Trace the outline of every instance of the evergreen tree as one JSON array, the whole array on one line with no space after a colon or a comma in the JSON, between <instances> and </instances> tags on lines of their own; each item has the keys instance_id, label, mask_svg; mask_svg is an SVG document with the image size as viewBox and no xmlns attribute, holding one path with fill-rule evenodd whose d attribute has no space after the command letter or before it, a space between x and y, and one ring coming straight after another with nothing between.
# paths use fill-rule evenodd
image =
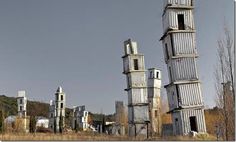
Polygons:
<instances>
[{"instance_id":1,"label":"evergreen tree","mask_svg":"<svg viewBox=\"0 0 236 142\"><path fill-rule=\"evenodd\" d=\"M59 123L59 132L62 133L63 131L63 119L62 112L60 112Z\"/></svg>"},{"instance_id":2,"label":"evergreen tree","mask_svg":"<svg viewBox=\"0 0 236 142\"><path fill-rule=\"evenodd\" d=\"M57 133L57 127L56 129L57 123L56 122L56 118L54 116L54 133Z\"/></svg>"},{"instance_id":3,"label":"evergreen tree","mask_svg":"<svg viewBox=\"0 0 236 142\"><path fill-rule=\"evenodd\" d=\"M5 114L4 110L1 110L0 113L0 132L3 133L4 131L4 124Z\"/></svg>"},{"instance_id":4,"label":"evergreen tree","mask_svg":"<svg viewBox=\"0 0 236 142\"><path fill-rule=\"evenodd\" d=\"M36 121L35 116L31 116L30 119L30 125L29 123L30 129L30 133L34 133L36 129Z\"/></svg>"}]
</instances>

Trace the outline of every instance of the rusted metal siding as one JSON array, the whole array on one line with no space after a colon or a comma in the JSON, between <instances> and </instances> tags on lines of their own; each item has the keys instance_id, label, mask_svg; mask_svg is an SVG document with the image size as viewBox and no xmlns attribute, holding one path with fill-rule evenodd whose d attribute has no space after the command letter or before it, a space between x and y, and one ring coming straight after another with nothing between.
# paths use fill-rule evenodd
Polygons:
<instances>
[{"instance_id":1,"label":"rusted metal siding","mask_svg":"<svg viewBox=\"0 0 236 142\"><path fill-rule=\"evenodd\" d=\"M172 9L166 9L166 11L164 15L163 16L163 29L164 33L169 29L173 29L178 30L178 14L183 14L184 16L184 20L185 30L194 30L195 28L194 21L193 23L194 18L193 20L193 15L192 10L188 10Z\"/></svg>"},{"instance_id":2,"label":"rusted metal siding","mask_svg":"<svg viewBox=\"0 0 236 142\"><path fill-rule=\"evenodd\" d=\"M193 0L164 0L163 2L163 6L164 8L168 5L172 6L170 5L174 6L176 5L187 6L193 6Z\"/></svg>"},{"instance_id":3,"label":"rusted metal siding","mask_svg":"<svg viewBox=\"0 0 236 142\"><path fill-rule=\"evenodd\" d=\"M196 66L195 58L176 58L178 59L173 59L168 62L168 67L170 67L171 71L168 71L172 73L168 75L171 75L170 79L170 83L171 82L182 80L197 80L198 78Z\"/></svg>"}]
</instances>

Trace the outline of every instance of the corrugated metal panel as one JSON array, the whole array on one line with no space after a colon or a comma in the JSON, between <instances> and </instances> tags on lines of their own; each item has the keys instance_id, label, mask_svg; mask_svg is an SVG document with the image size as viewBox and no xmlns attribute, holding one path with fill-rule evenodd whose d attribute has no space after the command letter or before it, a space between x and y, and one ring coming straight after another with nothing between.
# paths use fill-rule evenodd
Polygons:
<instances>
[{"instance_id":1,"label":"corrugated metal panel","mask_svg":"<svg viewBox=\"0 0 236 142\"><path fill-rule=\"evenodd\" d=\"M179 89L179 90L181 101L182 106L186 106L199 105L203 105L203 100L201 98L201 91L199 87L200 85L200 83L195 83L191 84L180 84L178 85Z\"/></svg>"},{"instance_id":2,"label":"corrugated metal panel","mask_svg":"<svg viewBox=\"0 0 236 142\"><path fill-rule=\"evenodd\" d=\"M169 29L176 29L177 31L178 27L178 20L177 15L180 14L184 14L184 18L185 30L191 30L195 29L194 22L193 23L194 18L193 20L193 15L192 10L187 10L171 9L167 9L165 15L163 17L163 31L165 32Z\"/></svg>"},{"instance_id":3,"label":"corrugated metal panel","mask_svg":"<svg viewBox=\"0 0 236 142\"><path fill-rule=\"evenodd\" d=\"M148 106L135 106L133 107L135 116L134 117L134 121L140 122L144 122L149 120L149 116L148 111L149 113L148 108Z\"/></svg>"},{"instance_id":4,"label":"corrugated metal panel","mask_svg":"<svg viewBox=\"0 0 236 142\"><path fill-rule=\"evenodd\" d=\"M165 39L164 37L163 44L163 50L165 61L167 61L167 52L168 50L168 54L170 58L172 54L171 49L171 42L169 34ZM167 46L167 51L166 48L166 44Z\"/></svg>"},{"instance_id":5,"label":"corrugated metal panel","mask_svg":"<svg viewBox=\"0 0 236 142\"><path fill-rule=\"evenodd\" d=\"M198 79L197 71L196 66L195 58L179 58L177 59L172 59L171 62L168 63L171 68L172 66L171 70L173 71L171 71L172 75L172 81L185 80L194 80Z\"/></svg>"},{"instance_id":6,"label":"corrugated metal panel","mask_svg":"<svg viewBox=\"0 0 236 142\"><path fill-rule=\"evenodd\" d=\"M125 73L132 71L134 71L134 59L138 59L138 66L139 70L145 70L144 60L144 56L143 55L139 55L135 54L137 55L132 55L124 57L123 60L123 69Z\"/></svg>"},{"instance_id":7,"label":"corrugated metal panel","mask_svg":"<svg viewBox=\"0 0 236 142\"><path fill-rule=\"evenodd\" d=\"M133 108L132 107L128 107L128 119L129 123L131 121L133 121Z\"/></svg>"},{"instance_id":8,"label":"corrugated metal panel","mask_svg":"<svg viewBox=\"0 0 236 142\"><path fill-rule=\"evenodd\" d=\"M174 33L172 34L173 36L173 40L174 46L173 46L175 51L175 55L190 54L197 54L195 48L195 33Z\"/></svg>"},{"instance_id":9,"label":"corrugated metal panel","mask_svg":"<svg viewBox=\"0 0 236 142\"><path fill-rule=\"evenodd\" d=\"M166 88L167 92L167 96L169 105L169 109L172 110L178 107L177 100L176 91L175 87L176 88L174 84L173 86L169 86Z\"/></svg>"},{"instance_id":10,"label":"corrugated metal panel","mask_svg":"<svg viewBox=\"0 0 236 142\"><path fill-rule=\"evenodd\" d=\"M191 131L190 122L189 117L194 116L196 117L197 125L198 132L206 132L205 122L204 117L204 110L202 109L195 109L191 110L182 110L181 113L182 118L183 116L183 121L181 122L185 123L181 126L183 126L183 134L186 135Z\"/></svg>"},{"instance_id":11,"label":"corrugated metal panel","mask_svg":"<svg viewBox=\"0 0 236 142\"><path fill-rule=\"evenodd\" d=\"M192 6L192 0L164 0L163 3L164 1L163 5L164 3L164 9L168 4L171 5L181 5L188 6Z\"/></svg>"},{"instance_id":12,"label":"corrugated metal panel","mask_svg":"<svg viewBox=\"0 0 236 142\"><path fill-rule=\"evenodd\" d=\"M147 93L147 89L145 88L140 88L138 89L131 89L132 93L131 91L132 95L132 103L136 104L139 103L147 103L148 101Z\"/></svg>"},{"instance_id":13,"label":"corrugated metal panel","mask_svg":"<svg viewBox=\"0 0 236 142\"><path fill-rule=\"evenodd\" d=\"M146 77L145 72L133 72L133 73L128 75L130 79L130 83L132 83L132 85L130 86L137 87L146 87Z\"/></svg>"}]
</instances>

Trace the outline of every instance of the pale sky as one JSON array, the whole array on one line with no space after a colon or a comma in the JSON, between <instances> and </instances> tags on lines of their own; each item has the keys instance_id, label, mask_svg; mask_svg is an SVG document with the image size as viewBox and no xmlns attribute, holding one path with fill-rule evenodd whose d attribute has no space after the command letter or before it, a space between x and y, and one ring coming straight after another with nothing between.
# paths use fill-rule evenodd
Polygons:
<instances>
[{"instance_id":1,"label":"pale sky","mask_svg":"<svg viewBox=\"0 0 236 142\"><path fill-rule=\"evenodd\" d=\"M116 100L127 102L127 94L124 90L126 86L126 77L122 74L123 66L121 55L123 55L123 41L131 38L138 43L138 49L140 53L144 54L146 69L154 67L162 70L162 82L163 86L168 84L167 68L163 58L162 44L159 40L163 33L162 24L163 3L162 0L0 0L0 94L4 94L8 96L16 96L18 90L26 90L27 96L30 100L44 101L48 103L50 99L54 99L54 94L58 86L61 86L66 93L67 107L71 107L75 105L86 105L86 109L93 112L114 113ZM224 22L225 20L233 33L233 25L234 13L233 0L195 0L195 24L197 32L197 48L199 55L197 62L200 79L202 83L202 92L205 105L211 107L215 105L214 70L216 63L216 53L217 39L222 38ZM163 87L161 96L166 99L166 91Z\"/></svg>"}]
</instances>

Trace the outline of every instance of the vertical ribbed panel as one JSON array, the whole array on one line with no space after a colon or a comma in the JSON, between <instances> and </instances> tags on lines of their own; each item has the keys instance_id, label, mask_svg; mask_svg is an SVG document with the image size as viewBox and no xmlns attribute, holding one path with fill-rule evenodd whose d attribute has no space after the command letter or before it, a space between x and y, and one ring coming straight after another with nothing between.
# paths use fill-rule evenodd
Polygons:
<instances>
[{"instance_id":1,"label":"vertical ribbed panel","mask_svg":"<svg viewBox=\"0 0 236 142\"><path fill-rule=\"evenodd\" d=\"M190 122L190 118L191 116L195 116L196 118L198 132L205 132L206 130L205 123L204 114L204 110L202 109L191 109L193 110L187 109L189 110L182 110L179 112L175 112L177 113L181 113L181 115L183 119L183 121L181 122L185 123L181 126L183 126L183 134L185 135L189 134L190 130L191 132Z\"/></svg>"},{"instance_id":2,"label":"vertical ribbed panel","mask_svg":"<svg viewBox=\"0 0 236 142\"><path fill-rule=\"evenodd\" d=\"M163 32L165 32L169 29L178 29L178 21L177 17L179 17L176 15L180 14L184 14L185 21L184 19L185 30L191 30L195 29L194 22L191 21L193 21L192 10L177 10L167 9L165 14L163 16Z\"/></svg>"},{"instance_id":3,"label":"vertical ribbed panel","mask_svg":"<svg viewBox=\"0 0 236 142\"><path fill-rule=\"evenodd\" d=\"M179 5L188 6L192 6L192 0L165 0L163 1L163 5L164 9L167 5Z\"/></svg>"},{"instance_id":4,"label":"vertical ribbed panel","mask_svg":"<svg viewBox=\"0 0 236 142\"><path fill-rule=\"evenodd\" d=\"M173 37L173 40L175 52L176 55L189 54L197 54L195 48L195 33L172 33Z\"/></svg>"},{"instance_id":5,"label":"vertical ribbed panel","mask_svg":"<svg viewBox=\"0 0 236 142\"><path fill-rule=\"evenodd\" d=\"M173 59L167 64L171 64L169 66L173 67L172 68L172 81L190 80L194 80L198 79L197 73L196 70L195 62L195 58L179 58L177 59Z\"/></svg>"}]
</instances>

